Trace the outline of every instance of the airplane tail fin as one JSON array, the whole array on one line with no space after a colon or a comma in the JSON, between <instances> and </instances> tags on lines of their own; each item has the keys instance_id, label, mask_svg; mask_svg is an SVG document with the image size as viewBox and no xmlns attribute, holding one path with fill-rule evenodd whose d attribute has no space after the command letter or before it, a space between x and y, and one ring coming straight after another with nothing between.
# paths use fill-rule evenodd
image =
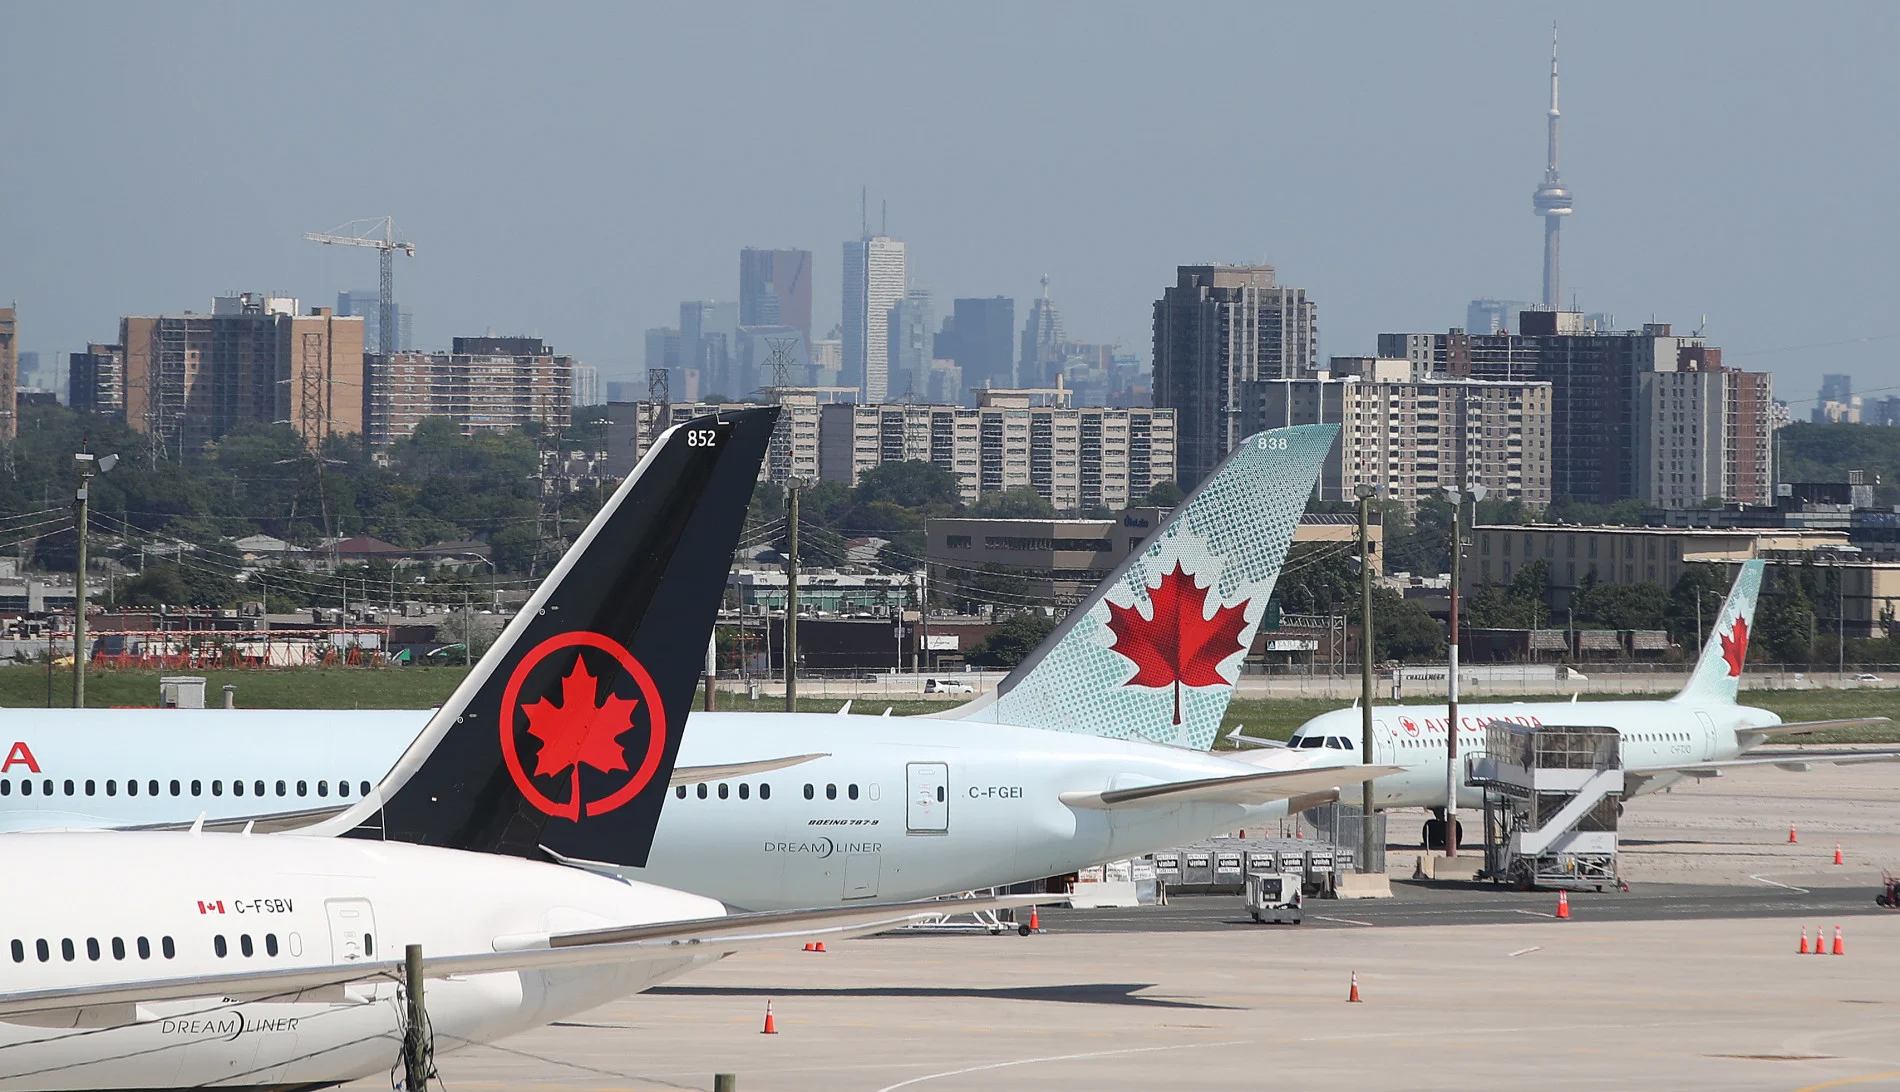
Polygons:
<instances>
[{"instance_id":1,"label":"airplane tail fin","mask_svg":"<svg viewBox=\"0 0 1900 1092\"><path fill-rule=\"evenodd\" d=\"M661 436L391 770L375 795L311 834L333 833L508 855L640 866L645 864L752 491L779 410L762 406L676 425Z\"/></svg>"},{"instance_id":2,"label":"airplane tail fin","mask_svg":"<svg viewBox=\"0 0 1900 1092\"><path fill-rule=\"evenodd\" d=\"M1294 533L1339 430L1337 425L1305 425L1266 431L1248 438L1084 601L994 691L939 717L988 720L1117 738L1140 739L1203 750L1210 748L1232 695L1240 662L1255 636Z\"/></svg>"},{"instance_id":3,"label":"airplane tail fin","mask_svg":"<svg viewBox=\"0 0 1900 1092\"><path fill-rule=\"evenodd\" d=\"M1718 702L1732 704L1736 702L1765 564L1762 560L1748 560L1743 563L1727 598L1718 614L1688 683L1674 700L1680 701Z\"/></svg>"}]
</instances>

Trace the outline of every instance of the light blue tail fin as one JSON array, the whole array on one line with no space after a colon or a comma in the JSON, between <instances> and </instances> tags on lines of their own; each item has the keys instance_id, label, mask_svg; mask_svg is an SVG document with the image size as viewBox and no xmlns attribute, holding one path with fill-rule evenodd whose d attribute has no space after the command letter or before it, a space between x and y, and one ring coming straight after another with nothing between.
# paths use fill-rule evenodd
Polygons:
<instances>
[{"instance_id":1,"label":"light blue tail fin","mask_svg":"<svg viewBox=\"0 0 1900 1092\"><path fill-rule=\"evenodd\" d=\"M1761 559L1744 562L1716 620L1688 683L1674 700L1732 704L1736 702L1765 564Z\"/></svg>"},{"instance_id":2,"label":"light blue tail fin","mask_svg":"<svg viewBox=\"0 0 1900 1092\"><path fill-rule=\"evenodd\" d=\"M1249 437L1082 603L991 693L941 716L982 720L1209 749L1225 713L1245 652L1250 648L1295 531L1339 430L1337 425L1308 425L1271 430Z\"/></svg>"}]
</instances>

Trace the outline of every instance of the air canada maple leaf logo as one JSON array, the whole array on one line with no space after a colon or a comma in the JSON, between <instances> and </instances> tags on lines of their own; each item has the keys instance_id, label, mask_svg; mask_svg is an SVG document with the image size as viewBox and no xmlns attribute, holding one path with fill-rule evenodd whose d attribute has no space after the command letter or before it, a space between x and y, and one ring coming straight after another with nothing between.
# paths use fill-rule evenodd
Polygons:
<instances>
[{"instance_id":1,"label":"air canada maple leaf logo","mask_svg":"<svg viewBox=\"0 0 1900 1092\"><path fill-rule=\"evenodd\" d=\"M1116 639L1110 648L1136 664L1136 673L1122 685L1153 688L1172 687L1174 691L1174 724L1181 724L1181 688L1230 684L1218 669L1221 661L1245 648L1238 639L1245 626L1246 601L1216 607L1212 617L1206 617L1206 599L1211 588L1200 586L1177 562L1156 587L1148 588L1152 615L1144 618L1137 605L1125 607L1107 601L1110 616L1107 626Z\"/></svg>"},{"instance_id":2,"label":"air canada maple leaf logo","mask_svg":"<svg viewBox=\"0 0 1900 1092\"><path fill-rule=\"evenodd\" d=\"M632 800L650 783L665 753L666 719L657 689L642 665L619 643L597 633L577 631L551 637L525 655L512 674L501 705L500 733L504 759L522 797L544 813L572 820L605 814ZM537 742L531 774L519 750L527 738ZM584 772L596 774L585 778L596 794L591 800L585 795ZM629 762L629 751L640 757L637 769ZM627 738L643 727L646 739ZM523 703L524 690L534 699Z\"/></svg>"},{"instance_id":3,"label":"air canada maple leaf logo","mask_svg":"<svg viewBox=\"0 0 1900 1092\"><path fill-rule=\"evenodd\" d=\"M1744 619L1736 617L1731 633L1719 634L1722 654L1728 666L1728 676L1737 678L1742 674L1746 653L1748 638L1748 626Z\"/></svg>"}]
</instances>

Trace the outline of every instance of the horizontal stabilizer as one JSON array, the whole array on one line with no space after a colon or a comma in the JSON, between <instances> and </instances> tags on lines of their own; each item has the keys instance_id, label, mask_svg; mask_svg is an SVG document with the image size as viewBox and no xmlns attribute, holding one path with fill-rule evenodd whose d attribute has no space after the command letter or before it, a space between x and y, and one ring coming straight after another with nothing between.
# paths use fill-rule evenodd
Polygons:
<instances>
[{"instance_id":1,"label":"horizontal stabilizer","mask_svg":"<svg viewBox=\"0 0 1900 1092\"><path fill-rule=\"evenodd\" d=\"M498 951L433 957L425 950L422 969L427 977L545 970L564 967L677 960L686 955L716 955L756 948L774 948L807 939L832 939L877 933L941 915L1064 903L1067 897L1043 894L912 901L826 910L778 911L522 938L498 938ZM207 1010L227 1008L236 1000L290 999L350 983L402 979L405 961L396 959L133 982L98 984L0 994L0 1021L45 1023L50 1014L72 1013L75 1022L101 1026L84 1018L121 1010L129 1021L134 1006L144 1003L203 998Z\"/></svg>"},{"instance_id":2,"label":"horizontal stabilizer","mask_svg":"<svg viewBox=\"0 0 1900 1092\"><path fill-rule=\"evenodd\" d=\"M811 753L771 759L720 765L676 767L670 780L671 787L760 775L831 756L827 753Z\"/></svg>"},{"instance_id":3,"label":"horizontal stabilizer","mask_svg":"<svg viewBox=\"0 0 1900 1092\"><path fill-rule=\"evenodd\" d=\"M1626 793L1632 796L1641 792L1648 781L1658 777L1677 775L1700 779L1721 777L1726 770L1754 767L1775 767L1790 772L1808 772L1815 764L1852 765L1868 763L1900 761L1900 748L1830 751L1801 750L1772 755L1752 755L1748 757L1625 769Z\"/></svg>"},{"instance_id":4,"label":"horizontal stabilizer","mask_svg":"<svg viewBox=\"0 0 1900 1092\"><path fill-rule=\"evenodd\" d=\"M1883 726L1891 724L1890 718L1882 716L1845 718L1799 722L1792 722L1769 726L1739 729L1738 734L1768 737L1785 735L1804 734L1843 729Z\"/></svg>"},{"instance_id":5,"label":"horizontal stabilizer","mask_svg":"<svg viewBox=\"0 0 1900 1092\"><path fill-rule=\"evenodd\" d=\"M1070 807L1103 810L1169 806L1189 802L1255 805L1333 791L1345 786L1401 772L1402 766L1352 766L1288 770L1140 786L1095 792L1077 791L1059 793L1059 800Z\"/></svg>"}]
</instances>

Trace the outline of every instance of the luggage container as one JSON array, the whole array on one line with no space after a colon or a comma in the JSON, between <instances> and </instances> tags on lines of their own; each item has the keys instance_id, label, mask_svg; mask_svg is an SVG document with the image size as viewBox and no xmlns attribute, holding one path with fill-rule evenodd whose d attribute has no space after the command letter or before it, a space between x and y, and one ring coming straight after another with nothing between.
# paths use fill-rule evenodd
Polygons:
<instances>
[{"instance_id":1,"label":"luggage container","mask_svg":"<svg viewBox=\"0 0 1900 1092\"><path fill-rule=\"evenodd\" d=\"M1191 847L1183 851L1183 871L1182 884L1184 888L1207 888L1213 884L1213 852L1206 848Z\"/></svg>"},{"instance_id":2,"label":"luggage container","mask_svg":"<svg viewBox=\"0 0 1900 1092\"><path fill-rule=\"evenodd\" d=\"M1213 865L1213 886L1216 890L1240 893L1244 888L1246 873L1244 865L1245 855L1243 850L1236 848L1215 850Z\"/></svg>"}]
</instances>

